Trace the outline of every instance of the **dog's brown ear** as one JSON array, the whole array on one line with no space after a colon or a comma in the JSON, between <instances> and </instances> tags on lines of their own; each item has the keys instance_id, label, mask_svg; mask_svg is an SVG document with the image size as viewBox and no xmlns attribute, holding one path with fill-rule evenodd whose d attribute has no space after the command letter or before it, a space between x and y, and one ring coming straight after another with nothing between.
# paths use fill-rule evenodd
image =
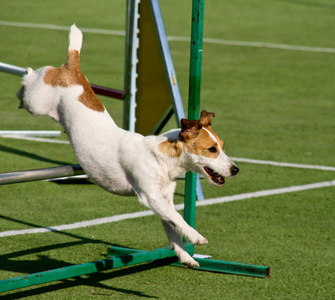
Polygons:
<instances>
[{"instance_id":1,"label":"dog's brown ear","mask_svg":"<svg viewBox=\"0 0 335 300\"><path fill-rule=\"evenodd\" d=\"M199 121L193 120L181 119L180 124L181 122L181 132L180 134L181 136L185 141L197 137L201 128L201 126L199 123Z\"/></svg>"},{"instance_id":2,"label":"dog's brown ear","mask_svg":"<svg viewBox=\"0 0 335 300\"><path fill-rule=\"evenodd\" d=\"M200 124L200 125L205 127L211 125L211 118L215 116L215 114L213 113L208 112L204 110L201 112L200 121L199 120Z\"/></svg>"}]
</instances>

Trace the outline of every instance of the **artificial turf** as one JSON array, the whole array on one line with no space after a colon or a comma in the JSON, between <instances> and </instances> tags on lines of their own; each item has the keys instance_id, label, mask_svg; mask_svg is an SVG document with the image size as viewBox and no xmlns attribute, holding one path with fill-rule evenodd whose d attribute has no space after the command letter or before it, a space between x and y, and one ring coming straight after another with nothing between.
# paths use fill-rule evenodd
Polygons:
<instances>
[{"instance_id":1,"label":"artificial turf","mask_svg":"<svg viewBox=\"0 0 335 300\"><path fill-rule=\"evenodd\" d=\"M333 299L335 295L335 250L334 231L335 221L334 186L304 191L199 207L196 216L196 229L209 239L209 244L195 249L196 253L210 254L215 259L270 266L271 278L259 279L196 271L180 268L148 264L67 280L0 294L7 299L29 298L36 299L137 299L143 298L176 299ZM214 112L213 129L225 140L228 156L315 165L335 166L334 111L334 88L332 80L335 69L334 53L285 50L274 48L214 44L204 41L201 108ZM112 244L139 249L152 249L167 246L167 239L157 216L145 217L66 231L0 237L0 279L101 259L105 257L107 246ZM335 48L333 36L335 6L331 0L311 1L265 1L205 1L205 38L314 47ZM0 232L66 224L114 215L145 210L134 197L124 198L109 194L92 184L79 185L72 184L63 185L43 181L2 186L0 190ZM124 31L126 10L125 1L32 1L14 0L1 3L0 21L62 25L69 26L75 22L79 28L96 28ZM66 31L0 25L0 61L23 67L59 66L65 62L68 35ZM244 163L238 163L241 170L237 177L227 181L223 188L214 188L204 181L203 186L206 198L213 198L244 193L333 180L334 172ZM120 36L85 33L80 66L90 82L123 90L125 39ZM70 146L0 138L0 172L39 168L77 163ZM61 130L59 125L44 117L34 118L25 111L17 109L18 103L15 94L20 86L20 77L0 73L1 129ZM190 36L191 1L165 1L159 1L168 36ZM188 83L189 42L170 41L170 47L185 108L187 103ZM100 97L116 122L122 124L123 104L119 101ZM184 182L179 180L174 202L182 203L184 194ZM177 126L172 119L166 129Z\"/></svg>"}]
</instances>

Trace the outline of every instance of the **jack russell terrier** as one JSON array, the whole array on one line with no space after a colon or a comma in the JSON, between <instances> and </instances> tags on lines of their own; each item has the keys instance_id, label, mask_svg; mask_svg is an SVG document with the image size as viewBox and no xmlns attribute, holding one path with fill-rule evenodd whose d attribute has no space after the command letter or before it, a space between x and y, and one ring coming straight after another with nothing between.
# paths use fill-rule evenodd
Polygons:
<instances>
[{"instance_id":1,"label":"jack russell terrier","mask_svg":"<svg viewBox=\"0 0 335 300\"><path fill-rule=\"evenodd\" d=\"M29 67L23 78L21 88L17 95L21 102L20 107L24 107L27 111L34 115L45 115L49 116L64 127L79 163L89 178L102 188L112 193L126 196L137 195L140 203L149 208L160 217L172 248L181 262L191 267L195 267L200 265L185 251L180 234L193 244L200 245L208 243L207 239L186 223L182 216L174 209L173 198L177 177L188 171L196 172L204 175L213 185L220 186L224 184L225 178L234 176L240 171L223 150L224 143L211 128L211 119L215 114L203 110L199 121L181 119L181 129L171 130L159 136L143 136L137 133L129 132L118 127L91 88L87 79L80 69L80 52L82 44L82 33L74 24L69 31L69 45L66 63L59 68L47 66L35 71Z\"/></svg>"}]
</instances>

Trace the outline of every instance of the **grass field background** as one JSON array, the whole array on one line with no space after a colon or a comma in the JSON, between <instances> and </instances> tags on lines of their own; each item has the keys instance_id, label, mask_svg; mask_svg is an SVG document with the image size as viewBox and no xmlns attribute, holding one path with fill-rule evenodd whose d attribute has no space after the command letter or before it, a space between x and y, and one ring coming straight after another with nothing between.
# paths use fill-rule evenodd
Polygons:
<instances>
[{"instance_id":1,"label":"grass field background","mask_svg":"<svg viewBox=\"0 0 335 300\"><path fill-rule=\"evenodd\" d=\"M335 57L334 20L335 4L329 0L216 1L205 1L204 38L217 40L265 43L333 49L334 52L289 50L263 47L225 45L218 42L204 42L201 108L216 113L212 127L225 141L227 154L234 157L313 165L335 166L335 118L334 91ZM335 295L335 243L334 239L335 219L335 187L329 187L292 193L275 195L197 208L196 229L209 239L209 244L195 249L196 253L210 254L215 259L270 266L272 276L266 280L195 271L171 267L159 267L151 264L127 268L0 294L9 300L30 297L34 299L134 299L144 298L171 299L333 299ZM65 62L68 39L68 31L13 26L13 22L69 26L75 22L78 27L125 31L126 1L46 1L0 0L0 61L23 67L59 66ZM167 239L157 216L146 217L67 231L0 237L0 279L101 259L105 257L107 246L112 244L141 249L151 249L167 246ZM54 226L144 210L135 198L123 198L109 194L93 184L79 185L75 184L59 185L43 181L0 186L0 234L4 231ZM239 162L240 172L234 179L227 180L223 188L214 188L204 181L203 186L206 199L333 180L335 171L282 167ZM81 69L92 83L123 90L125 36L85 33L81 59ZM69 145L55 144L0 138L0 172L73 164L77 162ZM20 86L20 77L0 73L0 129L61 130L60 126L46 117L33 117L25 111L16 109L19 103L15 95ZM191 1L161 0L160 4L167 36L190 37ZM185 108L188 94L189 42L171 41L169 43ZM99 97L117 123L122 124L122 102ZM184 182L179 180L174 202L182 204L184 195ZM172 120L165 129L176 127Z\"/></svg>"}]
</instances>

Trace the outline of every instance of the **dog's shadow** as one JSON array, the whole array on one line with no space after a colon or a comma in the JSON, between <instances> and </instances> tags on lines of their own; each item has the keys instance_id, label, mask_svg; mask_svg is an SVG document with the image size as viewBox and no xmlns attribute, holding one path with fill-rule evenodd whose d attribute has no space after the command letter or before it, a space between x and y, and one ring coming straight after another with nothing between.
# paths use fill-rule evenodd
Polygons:
<instances>
[{"instance_id":1,"label":"dog's shadow","mask_svg":"<svg viewBox=\"0 0 335 300\"><path fill-rule=\"evenodd\" d=\"M143 264L106 272L101 272L88 275L84 277L77 277L58 281L42 286L37 286L24 291L14 290L5 295L5 299L18 299L46 293L82 285L90 286L92 295L108 295L112 296L116 292L147 298L157 298L159 297L147 295L139 291L117 288L102 283L102 281L146 271L157 268L163 265L168 265L175 261L175 257L171 259L165 259L147 264ZM53 233L72 237L79 240L49 245L42 247L36 247L6 254L0 256L0 269L24 274L32 274L73 265L65 261L55 259L45 255L39 255L39 253L56 249L66 248L86 244L103 244L107 246L111 246L124 247L124 246L114 244L101 240L85 237L62 231L54 231ZM40 226L11 218L9 217L1 216L2 219L23 224L27 224L36 227ZM37 260L27 260L17 259L24 255L37 254ZM94 288L98 289L100 291L95 291ZM104 293L100 290L105 290Z\"/></svg>"}]
</instances>

